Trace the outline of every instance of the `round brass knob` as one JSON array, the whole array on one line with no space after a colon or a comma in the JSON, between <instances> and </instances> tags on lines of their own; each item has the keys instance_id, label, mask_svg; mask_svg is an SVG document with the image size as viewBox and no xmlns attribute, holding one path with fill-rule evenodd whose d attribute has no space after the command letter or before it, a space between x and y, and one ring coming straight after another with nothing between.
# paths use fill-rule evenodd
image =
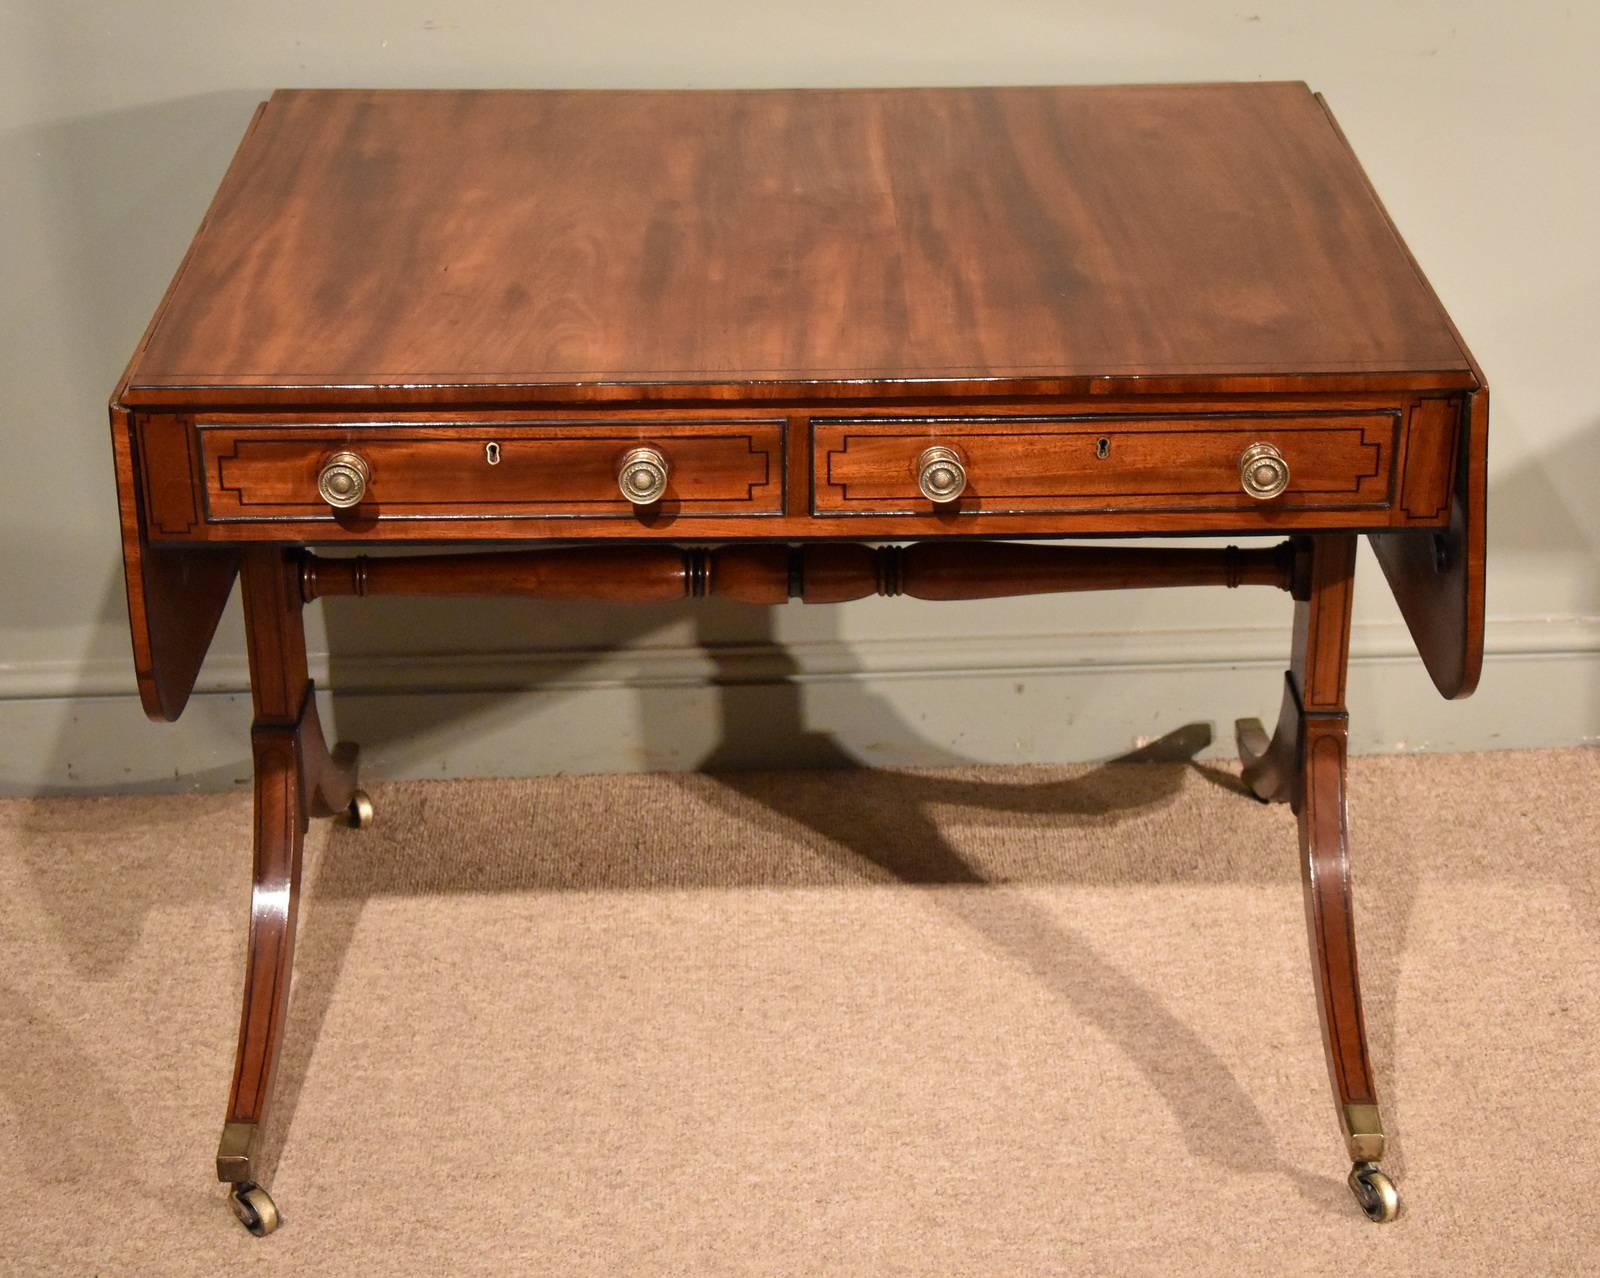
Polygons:
<instances>
[{"instance_id":1,"label":"round brass knob","mask_svg":"<svg viewBox=\"0 0 1600 1278\"><path fill-rule=\"evenodd\" d=\"M1290 467L1277 447L1267 442L1255 442L1245 449L1239 458L1239 475L1244 492L1251 497L1260 500L1269 500L1282 494L1288 486L1290 479Z\"/></svg>"},{"instance_id":2,"label":"round brass knob","mask_svg":"<svg viewBox=\"0 0 1600 1278\"><path fill-rule=\"evenodd\" d=\"M368 463L355 452L341 451L329 457L320 470L318 477L318 491L325 502L336 508L348 508L358 505L365 496L370 477Z\"/></svg>"},{"instance_id":3,"label":"round brass knob","mask_svg":"<svg viewBox=\"0 0 1600 1278\"><path fill-rule=\"evenodd\" d=\"M918 486L923 495L932 502L943 504L957 500L965 490L967 479L965 467L958 453L948 446L930 446L917 457L916 466Z\"/></svg>"},{"instance_id":4,"label":"round brass knob","mask_svg":"<svg viewBox=\"0 0 1600 1278\"><path fill-rule=\"evenodd\" d=\"M635 506L647 506L657 503L665 493L669 472L669 464L663 453L655 447L643 446L631 450L622 457L617 474L619 487L624 497Z\"/></svg>"}]
</instances>

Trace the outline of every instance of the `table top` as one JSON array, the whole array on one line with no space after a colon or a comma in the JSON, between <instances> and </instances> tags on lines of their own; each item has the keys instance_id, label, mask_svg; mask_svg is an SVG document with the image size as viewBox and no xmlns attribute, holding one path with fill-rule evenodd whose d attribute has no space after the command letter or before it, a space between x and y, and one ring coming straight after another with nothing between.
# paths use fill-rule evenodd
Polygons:
<instances>
[{"instance_id":1,"label":"table top","mask_svg":"<svg viewBox=\"0 0 1600 1278\"><path fill-rule=\"evenodd\" d=\"M575 402L628 395L876 394L981 383L984 393L1394 387L1474 387L1472 362L1322 103L1301 83L1040 88L745 91L278 91L260 110L118 394L125 404L411 402Z\"/></svg>"}]
</instances>

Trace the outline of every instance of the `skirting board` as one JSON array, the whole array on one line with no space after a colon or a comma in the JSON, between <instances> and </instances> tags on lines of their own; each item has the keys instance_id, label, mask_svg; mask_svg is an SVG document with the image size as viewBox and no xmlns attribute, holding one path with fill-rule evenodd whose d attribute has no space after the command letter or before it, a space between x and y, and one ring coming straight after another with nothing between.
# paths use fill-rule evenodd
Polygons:
<instances>
[{"instance_id":1,"label":"skirting board","mask_svg":"<svg viewBox=\"0 0 1600 1278\"><path fill-rule=\"evenodd\" d=\"M789 648L628 650L620 653L342 660L334 667L341 695L321 707L331 735L361 743L363 774L369 780L623 771L849 766L897 767L1106 760L1161 742L1158 753L1232 758L1234 719L1251 716L1274 722L1284 661L1282 631L1234 631L1126 635L1011 637L998 641L820 643ZM212 662L180 725L150 724L116 668L10 669L0 702L0 795L224 789L247 784L249 702L240 663ZM1352 748L1358 752L1479 750L1600 742L1600 623L1494 622L1481 689L1466 702L1441 701L1398 627L1358 627L1349 688ZM329 680L325 656L312 662L320 686Z\"/></svg>"}]
</instances>

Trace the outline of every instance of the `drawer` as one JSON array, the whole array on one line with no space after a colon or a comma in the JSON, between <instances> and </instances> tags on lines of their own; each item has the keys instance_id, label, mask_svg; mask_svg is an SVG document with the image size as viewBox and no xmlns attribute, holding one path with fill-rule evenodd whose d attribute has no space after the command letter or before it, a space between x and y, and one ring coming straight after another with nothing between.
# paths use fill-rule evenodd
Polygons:
<instances>
[{"instance_id":1,"label":"drawer","mask_svg":"<svg viewBox=\"0 0 1600 1278\"><path fill-rule=\"evenodd\" d=\"M813 513L824 516L950 513L959 516L1044 513L1221 512L1385 509L1392 503L1400 414L1384 410L1307 415L1243 413L1161 416L815 418L812 422ZM1240 467L1247 451L1258 445L1254 457L1270 457L1258 477L1273 480L1278 465L1287 466L1287 485L1266 499L1246 493ZM935 502L919 487L919 471L931 465L933 490L964 471L965 486L954 500ZM939 455L955 465L938 466Z\"/></svg>"},{"instance_id":2,"label":"drawer","mask_svg":"<svg viewBox=\"0 0 1600 1278\"><path fill-rule=\"evenodd\" d=\"M547 423L440 424L348 423L283 426L197 423L205 521L210 524L324 520L359 527L382 521L517 519L633 519L658 515L683 518L781 515L784 509L783 420L723 420L705 423L608 422L604 425ZM666 489L659 499L636 507L618 487L622 458L645 446L666 463ZM353 455L364 489L358 504L337 509L318 490L325 468L339 454Z\"/></svg>"}]
</instances>

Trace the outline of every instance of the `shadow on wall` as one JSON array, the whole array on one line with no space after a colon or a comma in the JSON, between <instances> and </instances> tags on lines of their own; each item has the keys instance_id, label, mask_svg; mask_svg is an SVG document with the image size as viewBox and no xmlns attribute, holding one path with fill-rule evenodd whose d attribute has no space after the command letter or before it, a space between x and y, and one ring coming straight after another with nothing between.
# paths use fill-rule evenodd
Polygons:
<instances>
[{"instance_id":1,"label":"shadow on wall","mask_svg":"<svg viewBox=\"0 0 1600 1278\"><path fill-rule=\"evenodd\" d=\"M1515 421L1491 420L1491 448L1496 455L1510 454L1520 459L1490 481L1488 501L1489 613L1493 616L1496 567L1511 568L1510 560L1531 560L1539 571L1585 583L1572 611L1585 616L1600 615L1600 510L1588 494L1600 473L1600 418L1598 414L1586 429L1563 444L1553 456L1540 457L1525 445ZM1577 502L1568 493L1579 484L1586 490Z\"/></svg>"},{"instance_id":2,"label":"shadow on wall","mask_svg":"<svg viewBox=\"0 0 1600 1278\"><path fill-rule=\"evenodd\" d=\"M798 667L775 632L774 608L701 600L645 605L541 603L517 600L340 600L324 602L332 686L344 691L372 688L366 655L407 651L493 653L495 670L504 670L503 654L524 653L537 660L538 678L565 688L564 699L552 713L553 731L573 742L572 771L594 771L581 752L591 689L583 687L588 666L610 655L662 641L704 653L710 673L688 676L688 687L660 684L628 687L626 694L637 708L629 753L642 771L855 767L861 763L834 735L808 722L808 698ZM338 732L372 754L403 755L410 740L448 741L466 731L486 732L526 707L503 694L539 687L531 678L512 687L474 688L471 695L428 695L427 691L396 697L356 697L337 709ZM897 710L863 690L854 724L870 723L875 747L928 766L951 766L969 761L943 743L934 742ZM807 609L806 642L845 650L834 608ZM769 656L752 680L747 655L753 650ZM495 771L505 775L527 774L513 759ZM397 627L417 637L410 642L394 640ZM702 677L711 686L709 699L699 692ZM428 762L412 758L410 771Z\"/></svg>"},{"instance_id":3,"label":"shadow on wall","mask_svg":"<svg viewBox=\"0 0 1600 1278\"><path fill-rule=\"evenodd\" d=\"M1486 612L1491 622L1497 614L1497 582L1518 573L1551 578L1572 597L1561 599L1551 610L1559 617L1574 616L1591 623L1600 613L1600 510L1589 495L1600 472L1600 415L1552 455L1541 456L1527 444L1514 413L1498 413L1491 404L1491 457L1511 456L1517 459L1489 483ZM1588 696L1593 702L1590 722L1600 722L1600 681L1590 673L1587 693L1578 685L1569 690L1574 697ZM1482 682L1516 675L1508 669L1503 676L1487 653Z\"/></svg>"}]
</instances>

